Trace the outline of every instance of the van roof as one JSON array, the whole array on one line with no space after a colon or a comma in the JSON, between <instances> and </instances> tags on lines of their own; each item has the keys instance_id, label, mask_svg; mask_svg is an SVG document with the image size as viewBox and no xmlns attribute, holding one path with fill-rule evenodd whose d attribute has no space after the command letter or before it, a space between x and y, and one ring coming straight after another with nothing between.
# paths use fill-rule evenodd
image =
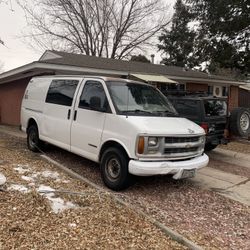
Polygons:
<instances>
[{"instance_id":1,"label":"van roof","mask_svg":"<svg viewBox=\"0 0 250 250\"><path fill-rule=\"evenodd\" d=\"M43 78L76 78L83 78L81 79L88 78L97 78L106 81L112 81L127 82L131 82L146 85L148 85L152 86L152 85L147 83L134 80L128 79L119 78L115 77L103 76L85 75L47 75L45 76L37 76L32 78L32 79Z\"/></svg>"}]
</instances>

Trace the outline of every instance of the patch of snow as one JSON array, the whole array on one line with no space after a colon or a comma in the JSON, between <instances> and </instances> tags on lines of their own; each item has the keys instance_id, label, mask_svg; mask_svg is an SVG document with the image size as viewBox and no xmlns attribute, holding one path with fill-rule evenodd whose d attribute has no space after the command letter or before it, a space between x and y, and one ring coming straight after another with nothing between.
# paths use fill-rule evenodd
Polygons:
<instances>
[{"instance_id":1,"label":"patch of snow","mask_svg":"<svg viewBox=\"0 0 250 250\"><path fill-rule=\"evenodd\" d=\"M5 184L6 180L6 177L2 174L0 172L0 186Z\"/></svg>"},{"instance_id":2,"label":"patch of snow","mask_svg":"<svg viewBox=\"0 0 250 250\"><path fill-rule=\"evenodd\" d=\"M23 175L25 176L21 176L22 179L29 182L34 182L34 178L27 176Z\"/></svg>"},{"instance_id":3,"label":"patch of snow","mask_svg":"<svg viewBox=\"0 0 250 250\"><path fill-rule=\"evenodd\" d=\"M46 178L59 179L59 173L58 172L50 171L44 171L39 173L41 174L41 175Z\"/></svg>"},{"instance_id":4,"label":"patch of snow","mask_svg":"<svg viewBox=\"0 0 250 250\"><path fill-rule=\"evenodd\" d=\"M13 184L7 189L10 190L14 190L24 193L28 193L29 191L30 190L26 187L22 185L17 184Z\"/></svg>"},{"instance_id":5,"label":"patch of snow","mask_svg":"<svg viewBox=\"0 0 250 250\"><path fill-rule=\"evenodd\" d=\"M36 172L38 173L34 173L30 176L34 179L37 178L40 174L40 172Z\"/></svg>"},{"instance_id":6,"label":"patch of snow","mask_svg":"<svg viewBox=\"0 0 250 250\"><path fill-rule=\"evenodd\" d=\"M70 181L68 180L62 180L62 183L70 183ZM58 181L57 179L56 181Z\"/></svg>"},{"instance_id":7,"label":"patch of snow","mask_svg":"<svg viewBox=\"0 0 250 250\"><path fill-rule=\"evenodd\" d=\"M64 210L77 207L76 206L76 205L71 202L67 201L64 201L62 198L58 197L53 197L56 195L52 192L56 190L48 186L42 185L37 189L41 194L42 196L46 197L49 201L52 209L54 213L58 213L63 211ZM48 193L45 192L48 191Z\"/></svg>"},{"instance_id":8,"label":"patch of snow","mask_svg":"<svg viewBox=\"0 0 250 250\"><path fill-rule=\"evenodd\" d=\"M54 213L58 213L66 209L74 208L77 206L71 202L67 201L66 202L61 198L47 197L51 203L51 207Z\"/></svg>"},{"instance_id":9,"label":"patch of snow","mask_svg":"<svg viewBox=\"0 0 250 250\"><path fill-rule=\"evenodd\" d=\"M30 170L28 165L24 165L19 164L15 165L17 167L14 167L14 171L15 169L19 174L23 174L30 171Z\"/></svg>"},{"instance_id":10,"label":"patch of snow","mask_svg":"<svg viewBox=\"0 0 250 250\"><path fill-rule=\"evenodd\" d=\"M54 191L56 190L50 187L51 186L40 185L37 190L39 191L37 192L50 191L48 192ZM52 193L53 195L55 194L53 193Z\"/></svg>"}]
</instances>

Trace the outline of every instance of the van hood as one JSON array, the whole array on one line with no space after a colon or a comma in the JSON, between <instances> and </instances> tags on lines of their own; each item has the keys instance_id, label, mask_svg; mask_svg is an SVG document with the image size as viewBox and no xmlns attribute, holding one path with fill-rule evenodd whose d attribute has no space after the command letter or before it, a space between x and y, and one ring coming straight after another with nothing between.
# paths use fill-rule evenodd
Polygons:
<instances>
[{"instance_id":1,"label":"van hood","mask_svg":"<svg viewBox=\"0 0 250 250\"><path fill-rule=\"evenodd\" d=\"M134 127L136 127L140 134L141 133L157 135L190 135L205 134L204 129L200 127L200 126L189 120L185 118L173 117L155 117L135 116L129 116L123 118L128 122Z\"/></svg>"}]
</instances>

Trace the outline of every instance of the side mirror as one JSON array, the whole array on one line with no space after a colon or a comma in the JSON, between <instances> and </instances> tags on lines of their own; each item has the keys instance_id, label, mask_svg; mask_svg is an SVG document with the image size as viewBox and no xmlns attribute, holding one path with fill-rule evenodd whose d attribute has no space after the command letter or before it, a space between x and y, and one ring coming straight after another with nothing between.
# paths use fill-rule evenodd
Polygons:
<instances>
[{"instance_id":1,"label":"side mirror","mask_svg":"<svg viewBox=\"0 0 250 250\"><path fill-rule=\"evenodd\" d=\"M90 105L89 105L92 111L93 110L102 112L106 111L101 107L101 98L97 96L94 96L90 98Z\"/></svg>"}]
</instances>

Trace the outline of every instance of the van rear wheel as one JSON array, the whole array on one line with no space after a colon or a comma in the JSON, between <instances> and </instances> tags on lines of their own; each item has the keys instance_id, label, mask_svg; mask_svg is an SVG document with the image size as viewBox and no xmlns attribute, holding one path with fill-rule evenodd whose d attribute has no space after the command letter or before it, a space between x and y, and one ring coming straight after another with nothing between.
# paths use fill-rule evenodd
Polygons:
<instances>
[{"instance_id":1,"label":"van rear wheel","mask_svg":"<svg viewBox=\"0 0 250 250\"><path fill-rule=\"evenodd\" d=\"M38 129L36 125L32 125L28 128L27 133L27 141L28 149L34 152L38 152L41 147L42 143L40 139L39 138L39 134Z\"/></svg>"},{"instance_id":2,"label":"van rear wheel","mask_svg":"<svg viewBox=\"0 0 250 250\"><path fill-rule=\"evenodd\" d=\"M125 153L121 150L117 148L113 147L106 149L103 154L101 158L101 176L103 181L107 187L115 191L118 191L127 188L130 184L131 176L128 171L128 164L129 160Z\"/></svg>"}]
</instances>

